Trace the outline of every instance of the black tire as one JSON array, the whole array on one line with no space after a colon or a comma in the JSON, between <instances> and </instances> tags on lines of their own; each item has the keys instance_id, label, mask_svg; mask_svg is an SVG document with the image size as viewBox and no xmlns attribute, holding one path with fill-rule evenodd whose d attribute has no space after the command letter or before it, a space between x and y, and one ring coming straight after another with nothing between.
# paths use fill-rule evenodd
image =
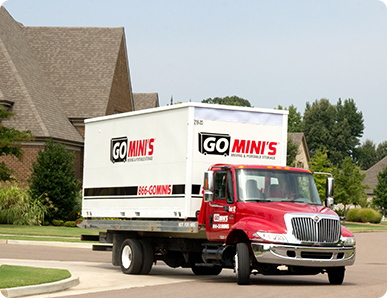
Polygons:
<instances>
[{"instance_id":1,"label":"black tire","mask_svg":"<svg viewBox=\"0 0 387 298\"><path fill-rule=\"evenodd\" d=\"M154 260L154 255L153 248L150 242L144 239L139 240L139 241L141 245L143 256L143 261L141 269L139 273L144 275L148 274L151 270Z\"/></svg>"},{"instance_id":2,"label":"black tire","mask_svg":"<svg viewBox=\"0 0 387 298\"><path fill-rule=\"evenodd\" d=\"M128 274L139 274L142 267L143 261L143 254L140 242L135 239L127 239L122 242L120 252L120 256L121 269L123 273Z\"/></svg>"},{"instance_id":3,"label":"black tire","mask_svg":"<svg viewBox=\"0 0 387 298\"><path fill-rule=\"evenodd\" d=\"M237 277L237 281L238 285L248 285L250 281L250 275L251 271L250 264L250 256L248 246L246 243L238 243L236 247L235 266L235 270Z\"/></svg>"},{"instance_id":4,"label":"black tire","mask_svg":"<svg viewBox=\"0 0 387 298\"><path fill-rule=\"evenodd\" d=\"M218 275L221 273L222 269L223 268L219 266L213 267L207 267L191 265L192 272L196 275Z\"/></svg>"},{"instance_id":5,"label":"black tire","mask_svg":"<svg viewBox=\"0 0 387 298\"><path fill-rule=\"evenodd\" d=\"M328 277L329 281L331 285L341 285L343 282L345 274L345 267L334 267L336 268L331 268L327 269Z\"/></svg>"}]
</instances>

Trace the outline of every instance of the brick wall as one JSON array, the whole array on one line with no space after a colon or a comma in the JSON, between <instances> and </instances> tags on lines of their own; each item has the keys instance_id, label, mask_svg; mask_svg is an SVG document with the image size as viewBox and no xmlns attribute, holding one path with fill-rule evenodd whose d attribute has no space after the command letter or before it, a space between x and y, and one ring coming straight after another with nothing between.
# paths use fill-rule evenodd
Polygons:
<instances>
[{"instance_id":1,"label":"brick wall","mask_svg":"<svg viewBox=\"0 0 387 298\"><path fill-rule=\"evenodd\" d=\"M0 162L5 162L6 166L14 171L14 175L13 176L21 186L27 186L29 177L30 177L32 168L32 164L36 161L39 151L43 150L44 146L42 145L23 145L22 148L23 153L23 157L21 161L16 158L12 156L4 156L0 157ZM74 153L75 157L74 162L74 171L76 179L82 180L83 174L83 147L82 150L68 150L73 153Z\"/></svg>"}]
</instances>

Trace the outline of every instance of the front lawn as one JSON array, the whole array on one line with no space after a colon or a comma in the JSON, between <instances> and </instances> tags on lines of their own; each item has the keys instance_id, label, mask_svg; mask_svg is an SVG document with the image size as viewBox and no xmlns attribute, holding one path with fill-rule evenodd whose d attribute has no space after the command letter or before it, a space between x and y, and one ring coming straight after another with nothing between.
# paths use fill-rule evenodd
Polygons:
<instances>
[{"instance_id":1,"label":"front lawn","mask_svg":"<svg viewBox=\"0 0 387 298\"><path fill-rule=\"evenodd\" d=\"M17 287L33 285L54 282L59 281L71 277L71 273L67 270L61 269L54 269L42 268L30 267L18 266L2 265L0 268L0 289L10 288Z\"/></svg>"}]
</instances>

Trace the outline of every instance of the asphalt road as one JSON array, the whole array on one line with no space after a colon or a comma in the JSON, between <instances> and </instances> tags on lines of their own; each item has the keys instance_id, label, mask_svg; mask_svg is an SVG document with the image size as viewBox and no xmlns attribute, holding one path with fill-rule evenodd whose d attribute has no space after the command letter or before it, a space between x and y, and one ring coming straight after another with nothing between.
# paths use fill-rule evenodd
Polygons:
<instances>
[{"instance_id":1,"label":"asphalt road","mask_svg":"<svg viewBox=\"0 0 387 298\"><path fill-rule=\"evenodd\" d=\"M387 232L373 232L369 233L356 233L357 243L357 256L355 265L347 268L346 275L343 285L337 286L329 285L327 275L305 276L252 276L250 286L237 286L233 270L225 270L217 277L198 277L193 275L190 269L172 269L161 263L153 267L151 273L147 276L138 276L122 274L119 268L111 265L111 252L94 252L86 248L60 247L13 244L0 244L0 264L15 264L69 269L73 273L78 274L81 281L80 285L64 292L42 295L38 297L93 297L97 298L102 297L202 297L278 297L283 296L292 297L383 297L387 291Z\"/></svg>"}]
</instances>

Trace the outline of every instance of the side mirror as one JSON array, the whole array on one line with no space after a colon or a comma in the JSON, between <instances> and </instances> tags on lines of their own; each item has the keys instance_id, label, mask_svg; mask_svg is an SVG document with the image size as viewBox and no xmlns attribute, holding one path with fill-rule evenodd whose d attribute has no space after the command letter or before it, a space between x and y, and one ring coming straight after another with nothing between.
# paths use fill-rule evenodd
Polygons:
<instances>
[{"instance_id":1,"label":"side mirror","mask_svg":"<svg viewBox=\"0 0 387 298\"><path fill-rule=\"evenodd\" d=\"M333 197L334 195L334 178L332 177L327 177L326 184L326 197L325 203L326 207L331 208L333 207L334 201Z\"/></svg>"},{"instance_id":2,"label":"side mirror","mask_svg":"<svg viewBox=\"0 0 387 298\"><path fill-rule=\"evenodd\" d=\"M204 202L211 202L213 201L214 191L214 172L212 171L206 171L204 174Z\"/></svg>"}]
</instances>

